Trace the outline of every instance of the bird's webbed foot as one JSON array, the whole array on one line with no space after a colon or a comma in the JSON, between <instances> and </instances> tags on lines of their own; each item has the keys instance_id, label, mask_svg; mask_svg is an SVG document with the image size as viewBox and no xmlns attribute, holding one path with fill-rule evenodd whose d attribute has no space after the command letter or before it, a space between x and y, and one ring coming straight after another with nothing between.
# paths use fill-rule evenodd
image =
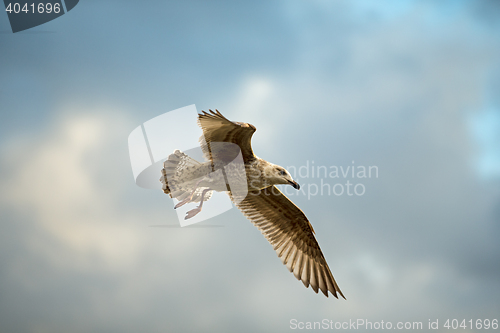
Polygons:
<instances>
[{"instance_id":1,"label":"bird's webbed foot","mask_svg":"<svg viewBox=\"0 0 500 333\"><path fill-rule=\"evenodd\" d=\"M201 195L201 201L199 205L196 208L189 211L188 210L186 217L185 215L185 220L189 219L195 216L199 213L201 212L204 200L204 197L207 192L211 190L212 189L204 189Z\"/></svg>"},{"instance_id":2,"label":"bird's webbed foot","mask_svg":"<svg viewBox=\"0 0 500 333\"><path fill-rule=\"evenodd\" d=\"M187 212L187 214L184 219L186 220L191 218L195 216L200 212L201 212L201 203L198 207Z\"/></svg>"}]
</instances>

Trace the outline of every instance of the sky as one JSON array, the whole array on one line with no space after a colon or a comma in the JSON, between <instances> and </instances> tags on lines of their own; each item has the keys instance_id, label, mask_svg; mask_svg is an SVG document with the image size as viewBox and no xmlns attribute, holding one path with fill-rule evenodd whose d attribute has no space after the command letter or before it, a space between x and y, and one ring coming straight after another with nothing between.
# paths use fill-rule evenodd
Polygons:
<instances>
[{"instance_id":1,"label":"sky","mask_svg":"<svg viewBox=\"0 0 500 333\"><path fill-rule=\"evenodd\" d=\"M6 13L0 15L0 332L295 332L293 323L366 321L399 323L423 322L423 330L438 319L439 331L446 331L445 320L500 320L500 8L498 1L272 1L238 2L222 1L81 1L68 13L46 24L13 34ZM347 300L328 298L307 289L288 272L261 233L235 208L190 228L179 228L172 200L160 191L140 188L134 182L127 145L128 135L138 126L155 116L192 104L199 110L218 109L230 120L247 122L257 126L251 145L258 156L288 168L303 190L280 187L308 215L328 264ZM375 167L371 178L348 174L335 177L299 173L299 168L312 165L341 170ZM347 194L348 180L361 194ZM328 193L325 184L345 192Z\"/></svg>"}]
</instances>

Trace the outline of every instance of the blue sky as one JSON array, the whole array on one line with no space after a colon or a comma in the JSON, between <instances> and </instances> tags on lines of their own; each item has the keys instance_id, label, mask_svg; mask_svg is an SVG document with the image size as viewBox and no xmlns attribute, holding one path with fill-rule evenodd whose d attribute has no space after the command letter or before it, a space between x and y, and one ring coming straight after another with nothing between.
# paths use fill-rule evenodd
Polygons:
<instances>
[{"instance_id":1,"label":"blue sky","mask_svg":"<svg viewBox=\"0 0 500 333\"><path fill-rule=\"evenodd\" d=\"M494 1L378 1L176 2L84 1L63 17L26 31L12 34L6 14L0 16L0 260L0 331L57 332L205 332L289 332L291 319L314 322L325 318L341 322L359 318L397 322L457 319L495 318L500 312L500 245L499 139L500 121L500 6ZM285 269L261 233L235 208L206 222L219 228L181 228L159 227L178 223L171 200L161 192L141 189L134 184L127 148L128 134L140 124L162 113L195 103L198 110L217 109L231 120L248 122L258 127L252 142L256 154L276 164L299 167L311 163L328 166L377 165L380 177L368 179L322 179L330 184L361 181L367 190L363 196L290 195L310 219L324 254L347 300L327 299L304 287ZM298 178L303 188L322 182L320 178Z\"/></svg>"}]
</instances>

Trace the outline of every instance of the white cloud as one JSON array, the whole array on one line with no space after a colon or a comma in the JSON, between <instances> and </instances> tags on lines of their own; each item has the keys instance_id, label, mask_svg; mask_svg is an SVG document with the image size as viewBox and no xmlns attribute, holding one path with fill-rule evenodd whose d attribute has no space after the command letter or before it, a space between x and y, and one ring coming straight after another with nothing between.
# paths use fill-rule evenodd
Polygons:
<instances>
[{"instance_id":1,"label":"white cloud","mask_svg":"<svg viewBox=\"0 0 500 333\"><path fill-rule=\"evenodd\" d=\"M130 218L125 212L121 213L114 198L115 189L104 187L92 173L91 163L100 163L92 158L96 153L111 153L109 149L114 139L110 134L116 133L116 129L110 129L108 125L122 126L124 121L115 115L96 112L83 112L76 116L70 116L60 119L50 132L32 133L22 142L11 142L12 147L2 150L13 152L17 157L2 156L2 161L7 161L12 172L4 182L1 193L2 201L16 210L18 214L32 218L61 244L55 248L31 238L30 243L37 251L46 251L52 261L63 265L74 264L88 266L95 259L108 267L116 267L133 264L142 241L139 235L124 221ZM66 250L72 252L71 256L65 255ZM72 262L76 257L78 262ZM116 237L109 237L111 233Z\"/></svg>"}]
</instances>

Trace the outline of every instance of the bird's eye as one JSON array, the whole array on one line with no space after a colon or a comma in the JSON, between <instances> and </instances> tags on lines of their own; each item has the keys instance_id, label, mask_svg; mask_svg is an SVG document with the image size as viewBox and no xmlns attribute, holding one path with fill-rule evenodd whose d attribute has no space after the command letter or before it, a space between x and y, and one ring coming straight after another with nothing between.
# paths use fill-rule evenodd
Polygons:
<instances>
[{"instance_id":1,"label":"bird's eye","mask_svg":"<svg viewBox=\"0 0 500 333\"><path fill-rule=\"evenodd\" d=\"M286 171L283 169L284 170L280 170L280 175L285 176L286 175Z\"/></svg>"}]
</instances>

